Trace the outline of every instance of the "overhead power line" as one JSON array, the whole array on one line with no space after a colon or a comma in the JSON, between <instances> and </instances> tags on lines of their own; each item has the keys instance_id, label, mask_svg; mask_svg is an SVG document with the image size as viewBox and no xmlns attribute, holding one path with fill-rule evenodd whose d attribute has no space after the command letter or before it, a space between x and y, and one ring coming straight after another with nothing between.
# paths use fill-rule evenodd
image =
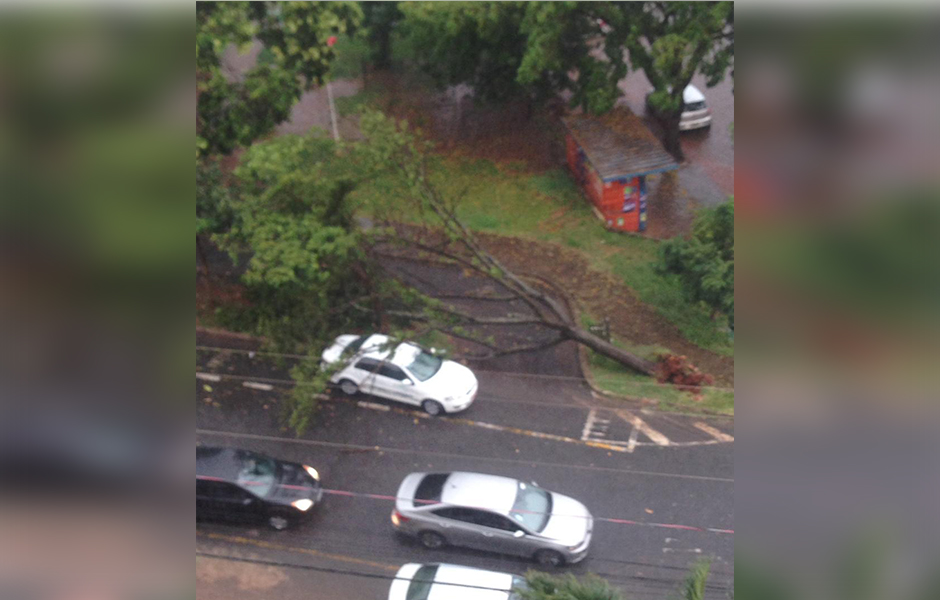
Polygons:
<instances>
[{"instance_id":1,"label":"overhead power line","mask_svg":"<svg viewBox=\"0 0 940 600\"><path fill-rule=\"evenodd\" d=\"M259 565L294 569L345 576L387 581L406 581L472 589L508 592L505 588L498 588L469 584L463 584L404 578L398 576L335 568L243 557L205 552L197 550L195 555L200 557ZM677 585L682 581L640 576L630 578L661 588ZM650 589L638 588L627 589L631 593L639 593L660 596L661 592ZM628 581L610 574L598 573L597 575L613 580L619 583ZM707 583L706 588L710 591L722 592L727 591L722 587Z\"/></svg>"},{"instance_id":2,"label":"overhead power line","mask_svg":"<svg viewBox=\"0 0 940 600\"><path fill-rule=\"evenodd\" d=\"M548 467L554 467L572 470L587 470L614 473L706 481L724 483L735 483L733 478L718 477L677 473L669 473L588 465L577 465L520 459L466 455L441 451L354 444L342 442L288 438L258 434L201 429L196 429L196 435L219 436L299 444L306 445L339 448L365 452L382 452L392 454L422 454L447 458L472 459L485 461Z\"/></svg>"},{"instance_id":3,"label":"overhead power line","mask_svg":"<svg viewBox=\"0 0 940 600\"><path fill-rule=\"evenodd\" d=\"M289 358L297 360L321 360L318 356L301 355L285 353L206 346L197 345L195 350L209 351L248 355L252 357L256 355ZM496 373L509 376L530 377L578 381L584 381L583 377L551 374L540 374L498 371L492 371L481 369L474 369L474 371L484 373ZM655 387L663 389L677 389L681 391L683 386L655 382L631 381L626 381L623 383L640 387ZM703 386L685 386L691 388L734 393L734 388L701 385Z\"/></svg>"}]
</instances>

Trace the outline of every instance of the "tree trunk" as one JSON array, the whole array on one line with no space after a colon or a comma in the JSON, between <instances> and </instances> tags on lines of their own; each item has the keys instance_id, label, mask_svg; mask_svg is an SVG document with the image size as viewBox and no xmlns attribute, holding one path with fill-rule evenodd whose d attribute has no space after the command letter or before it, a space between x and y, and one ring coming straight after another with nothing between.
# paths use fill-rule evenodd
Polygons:
<instances>
[{"instance_id":1,"label":"tree trunk","mask_svg":"<svg viewBox=\"0 0 940 600\"><path fill-rule=\"evenodd\" d=\"M684 155L681 146L679 124L681 116L681 112L671 115L667 115L662 121L665 149L680 163L684 161Z\"/></svg>"},{"instance_id":2,"label":"tree trunk","mask_svg":"<svg viewBox=\"0 0 940 600\"><path fill-rule=\"evenodd\" d=\"M652 376L655 370L655 364L649 361L624 350L578 327L570 326L563 331L565 336L587 347L604 356L644 374Z\"/></svg>"}]
</instances>

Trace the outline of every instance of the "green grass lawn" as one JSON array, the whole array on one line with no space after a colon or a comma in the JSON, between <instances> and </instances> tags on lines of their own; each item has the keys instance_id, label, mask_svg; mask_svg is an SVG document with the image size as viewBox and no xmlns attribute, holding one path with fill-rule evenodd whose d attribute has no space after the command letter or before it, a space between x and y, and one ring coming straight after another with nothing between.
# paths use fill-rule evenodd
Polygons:
<instances>
[{"instance_id":1,"label":"green grass lawn","mask_svg":"<svg viewBox=\"0 0 940 600\"><path fill-rule=\"evenodd\" d=\"M463 222L473 230L528 238L565 245L583 252L594 268L614 274L636 293L643 302L652 306L666 319L677 326L685 338L702 348L727 356L733 356L733 343L719 325L712 321L707 310L684 300L676 277L659 275L654 268L658 254L658 242L650 239L607 231L594 215L588 202L565 169L558 169L538 174L525 173L516 165L498 166L491 161L437 156L434 166L436 182L445 194L461 194L463 198L458 211ZM401 184L388 176L367 181L353 193L353 197L368 206L393 207L403 191Z\"/></svg>"},{"instance_id":2,"label":"green grass lawn","mask_svg":"<svg viewBox=\"0 0 940 600\"><path fill-rule=\"evenodd\" d=\"M657 400L659 409L681 412L701 412L734 415L734 392L721 389L706 389L697 397L692 394L672 387L659 384L655 378L637 373L608 358L587 349L587 364L596 385L603 390L622 396ZM649 360L655 360L658 354L665 352L667 349L654 346L631 346L613 338L613 343L633 353ZM586 326L593 324L593 320L582 314L582 323Z\"/></svg>"}]
</instances>

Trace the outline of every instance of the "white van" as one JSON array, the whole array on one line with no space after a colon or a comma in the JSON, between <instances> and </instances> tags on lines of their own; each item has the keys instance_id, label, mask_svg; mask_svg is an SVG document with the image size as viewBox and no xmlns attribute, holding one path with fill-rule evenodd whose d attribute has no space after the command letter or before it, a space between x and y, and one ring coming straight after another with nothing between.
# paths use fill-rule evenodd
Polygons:
<instances>
[{"instance_id":1,"label":"white van","mask_svg":"<svg viewBox=\"0 0 940 600\"><path fill-rule=\"evenodd\" d=\"M711 111L707 106L705 97L699 89L690 84L683 90L683 110L681 114L679 127L680 131L683 131L707 127L711 125L712 118ZM647 106L649 110L653 110L649 103L649 99L652 92L652 88L646 97Z\"/></svg>"},{"instance_id":2,"label":"white van","mask_svg":"<svg viewBox=\"0 0 940 600\"><path fill-rule=\"evenodd\" d=\"M710 126L712 119L711 111L707 106L705 97L699 89L690 84L683 90L683 111L680 118L679 129L682 131L696 129Z\"/></svg>"}]
</instances>

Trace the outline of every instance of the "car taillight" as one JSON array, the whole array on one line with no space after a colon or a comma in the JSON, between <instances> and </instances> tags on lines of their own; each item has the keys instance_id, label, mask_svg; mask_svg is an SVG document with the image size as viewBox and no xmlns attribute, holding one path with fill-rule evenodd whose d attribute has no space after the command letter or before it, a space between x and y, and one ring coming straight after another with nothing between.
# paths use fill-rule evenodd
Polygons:
<instances>
[{"instance_id":1,"label":"car taillight","mask_svg":"<svg viewBox=\"0 0 940 600\"><path fill-rule=\"evenodd\" d=\"M392 510L391 519L393 525L398 526L403 523L408 522L410 519L406 517L396 510Z\"/></svg>"}]
</instances>

